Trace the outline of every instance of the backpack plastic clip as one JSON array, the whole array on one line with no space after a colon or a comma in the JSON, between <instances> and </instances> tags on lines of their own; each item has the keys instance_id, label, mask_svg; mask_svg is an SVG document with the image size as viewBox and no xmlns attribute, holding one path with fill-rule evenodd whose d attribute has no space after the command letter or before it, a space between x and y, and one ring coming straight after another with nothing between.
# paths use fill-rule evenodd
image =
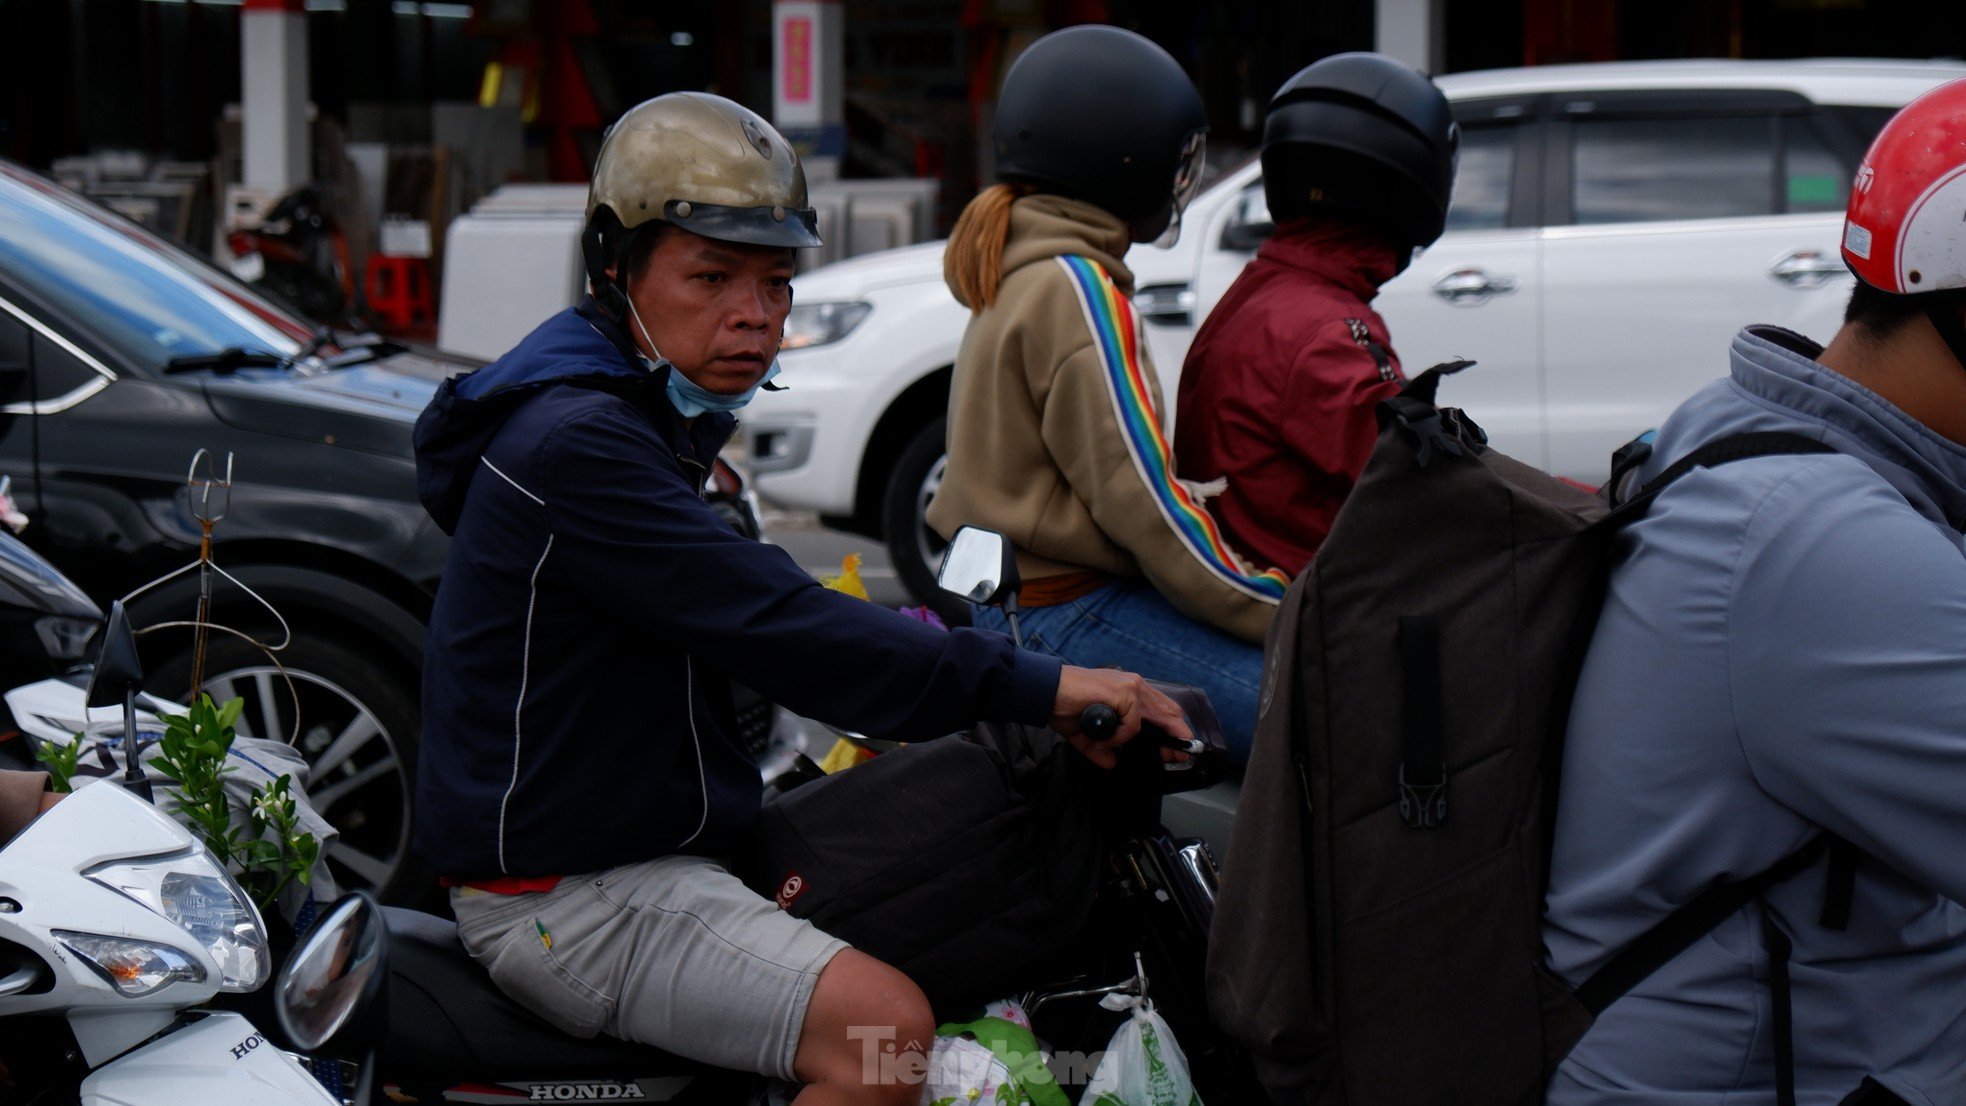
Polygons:
<instances>
[{"instance_id":1,"label":"backpack plastic clip","mask_svg":"<svg viewBox=\"0 0 1966 1106\"><path fill-rule=\"evenodd\" d=\"M1416 462L1423 469L1430 464L1437 452L1458 457L1464 455L1463 448L1437 409L1428 408L1428 414L1418 417L1403 411L1396 415L1397 425L1413 440Z\"/></svg>"},{"instance_id":2,"label":"backpack plastic clip","mask_svg":"<svg viewBox=\"0 0 1966 1106\"><path fill-rule=\"evenodd\" d=\"M1399 812L1406 824L1417 829L1436 829L1444 821L1447 807L1447 773L1444 762L1440 767L1437 781L1429 784L1409 784L1405 765L1401 766L1399 772Z\"/></svg>"}]
</instances>

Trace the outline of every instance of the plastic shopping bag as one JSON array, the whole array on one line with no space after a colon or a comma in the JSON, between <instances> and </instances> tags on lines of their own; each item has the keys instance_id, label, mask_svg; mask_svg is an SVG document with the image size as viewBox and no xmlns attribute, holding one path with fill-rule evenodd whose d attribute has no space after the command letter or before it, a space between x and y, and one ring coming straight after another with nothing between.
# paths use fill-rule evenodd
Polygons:
<instances>
[{"instance_id":1,"label":"plastic shopping bag","mask_svg":"<svg viewBox=\"0 0 1966 1106\"><path fill-rule=\"evenodd\" d=\"M1166 1022L1156 1013L1150 1000L1129 995L1108 995L1100 1004L1114 1010L1132 1009L1132 1016L1117 1030L1085 1090L1081 1102L1087 1106L1201 1106L1183 1054Z\"/></svg>"},{"instance_id":2,"label":"plastic shopping bag","mask_svg":"<svg viewBox=\"0 0 1966 1106\"><path fill-rule=\"evenodd\" d=\"M843 558L840 575L819 577L819 582L828 589L837 591L864 600L870 599L860 572L863 558L857 553L850 553Z\"/></svg>"},{"instance_id":3,"label":"plastic shopping bag","mask_svg":"<svg viewBox=\"0 0 1966 1106\"><path fill-rule=\"evenodd\" d=\"M982 1016L966 1023L941 1025L928 1064L921 1106L1067 1106L1068 1100L1046 1065L1046 1058L1031 1029L1028 1017L1015 1001L992 1002Z\"/></svg>"}]
</instances>

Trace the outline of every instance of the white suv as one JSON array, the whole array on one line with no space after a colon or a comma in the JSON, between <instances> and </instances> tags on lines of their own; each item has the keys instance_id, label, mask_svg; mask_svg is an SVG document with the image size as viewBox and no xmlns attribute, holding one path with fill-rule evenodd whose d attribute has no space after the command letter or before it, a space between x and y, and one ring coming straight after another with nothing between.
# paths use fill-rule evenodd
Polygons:
<instances>
[{"instance_id":1,"label":"white suv","mask_svg":"<svg viewBox=\"0 0 1966 1106\"><path fill-rule=\"evenodd\" d=\"M1621 63L1479 72L1438 78L1464 131L1448 231L1377 298L1407 370L1463 355L1480 364L1446 385L1448 400L1469 410L1503 452L1593 485L1606 476L1611 449L1660 420L1694 389L1726 372L1728 340L1744 323L1773 322L1825 340L1839 324L1850 281L1837 249L1847 189L1871 137L1896 108L1936 85L1966 75L1966 64L1871 61ZM940 242L853 259L798 276L779 392L759 395L746 420L757 490L775 504L817 511L844 528L887 539L899 575L917 595L927 595L939 541L921 525L921 511L939 479L950 371L968 315L943 286ZM1270 230L1256 161L1232 170L1190 206L1181 241L1168 252L1141 247L1128 254L1149 344L1169 404L1193 332Z\"/></svg>"}]
</instances>

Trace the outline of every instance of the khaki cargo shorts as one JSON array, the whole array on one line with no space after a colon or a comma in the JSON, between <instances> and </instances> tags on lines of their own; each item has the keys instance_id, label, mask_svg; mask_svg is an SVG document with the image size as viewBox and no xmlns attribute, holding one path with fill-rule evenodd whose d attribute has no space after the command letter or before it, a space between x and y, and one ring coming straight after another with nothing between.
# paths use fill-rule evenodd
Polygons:
<instances>
[{"instance_id":1,"label":"khaki cargo shorts","mask_svg":"<svg viewBox=\"0 0 1966 1106\"><path fill-rule=\"evenodd\" d=\"M466 888L452 889L451 900L463 944L505 994L567 1033L586 1038L601 1033L649 1045L715 1066L789 1079L817 975L846 944L785 913L710 859L672 856L563 880L553 891L503 895Z\"/></svg>"}]
</instances>

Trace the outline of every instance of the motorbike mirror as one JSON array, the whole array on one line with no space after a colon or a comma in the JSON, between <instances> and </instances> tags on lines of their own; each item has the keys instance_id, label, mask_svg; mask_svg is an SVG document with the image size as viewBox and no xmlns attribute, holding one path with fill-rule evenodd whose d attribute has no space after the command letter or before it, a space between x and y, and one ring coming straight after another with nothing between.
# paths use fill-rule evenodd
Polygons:
<instances>
[{"instance_id":1,"label":"motorbike mirror","mask_svg":"<svg viewBox=\"0 0 1966 1106\"><path fill-rule=\"evenodd\" d=\"M997 605L1007 596L1014 596L1021 585L1011 544L1000 533L971 526L964 526L957 532L946 551L937 579L939 589L978 605Z\"/></svg>"},{"instance_id":2,"label":"motorbike mirror","mask_svg":"<svg viewBox=\"0 0 1966 1106\"><path fill-rule=\"evenodd\" d=\"M373 899L359 890L343 897L325 919L318 923L283 968L275 992L276 1016L291 1045L299 1051L354 1060L374 1047L386 1034L387 1010L383 996L388 975L386 925Z\"/></svg>"},{"instance_id":3,"label":"motorbike mirror","mask_svg":"<svg viewBox=\"0 0 1966 1106\"><path fill-rule=\"evenodd\" d=\"M128 696L142 689L143 673L134 635L124 604L119 600L113 603L101 636L101 642L86 692L86 705L92 708L124 704Z\"/></svg>"}]
</instances>

